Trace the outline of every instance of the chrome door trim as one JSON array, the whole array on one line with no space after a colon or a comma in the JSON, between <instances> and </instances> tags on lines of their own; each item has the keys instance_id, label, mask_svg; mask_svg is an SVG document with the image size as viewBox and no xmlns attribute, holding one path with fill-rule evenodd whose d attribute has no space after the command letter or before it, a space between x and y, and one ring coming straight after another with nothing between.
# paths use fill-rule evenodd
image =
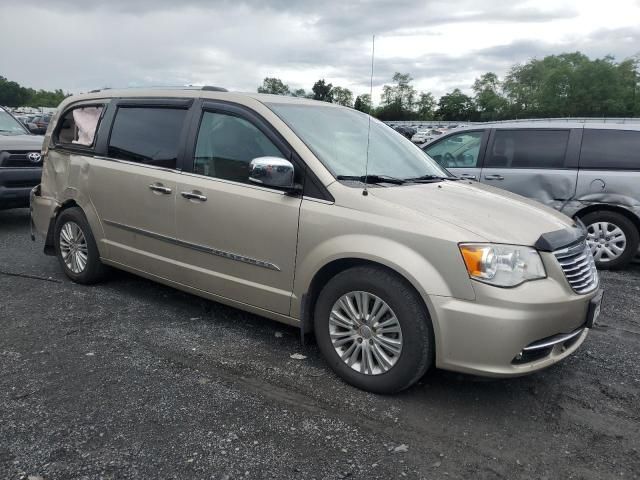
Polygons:
<instances>
[{"instance_id":1,"label":"chrome door trim","mask_svg":"<svg viewBox=\"0 0 640 480\"><path fill-rule=\"evenodd\" d=\"M241 262L275 271L281 271L280 267L273 263L263 260L257 259L218 249L181 240L146 230L105 219L103 222L108 225L159 240L183 247L210 254L224 258Z\"/></svg>"}]
</instances>

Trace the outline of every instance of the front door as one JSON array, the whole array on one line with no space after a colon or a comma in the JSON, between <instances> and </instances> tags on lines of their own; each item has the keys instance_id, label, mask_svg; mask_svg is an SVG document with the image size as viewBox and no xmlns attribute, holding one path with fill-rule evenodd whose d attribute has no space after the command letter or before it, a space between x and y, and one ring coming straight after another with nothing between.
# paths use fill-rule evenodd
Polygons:
<instances>
[{"instance_id":1,"label":"front door","mask_svg":"<svg viewBox=\"0 0 640 480\"><path fill-rule=\"evenodd\" d=\"M178 242L181 247L181 260L185 265L182 282L190 286L239 302L283 314L289 313L295 265L300 197L248 183L249 163L254 158L268 156L290 158L291 154L265 123L241 108L213 103L203 109L194 143L192 173L183 173L177 186L176 209L176 221Z\"/></svg>"},{"instance_id":2,"label":"front door","mask_svg":"<svg viewBox=\"0 0 640 480\"><path fill-rule=\"evenodd\" d=\"M481 159L486 143L486 134L484 130L467 130L453 134L426 146L423 150L439 164L444 167L456 176L467 179L480 180L481 167Z\"/></svg>"},{"instance_id":3,"label":"front door","mask_svg":"<svg viewBox=\"0 0 640 480\"><path fill-rule=\"evenodd\" d=\"M89 175L91 198L102 223L108 259L139 270L170 279L175 268L176 253L175 238L175 204L179 173L177 166L181 140L186 132L187 108L163 108L129 105L120 105L115 113L105 157L97 157L90 160Z\"/></svg>"}]
</instances>

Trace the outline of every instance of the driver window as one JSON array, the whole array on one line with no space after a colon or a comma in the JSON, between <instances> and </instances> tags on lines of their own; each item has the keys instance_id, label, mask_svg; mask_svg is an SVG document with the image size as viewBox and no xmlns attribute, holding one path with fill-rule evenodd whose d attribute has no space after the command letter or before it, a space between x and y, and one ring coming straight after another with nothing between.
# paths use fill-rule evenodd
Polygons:
<instances>
[{"instance_id":1,"label":"driver window","mask_svg":"<svg viewBox=\"0 0 640 480\"><path fill-rule=\"evenodd\" d=\"M197 141L194 162L194 173L202 175L244 183L249 183L249 164L254 158L267 156L282 157L282 153L259 129L245 119L231 115L220 113L204 112L200 126Z\"/></svg>"},{"instance_id":2,"label":"driver window","mask_svg":"<svg viewBox=\"0 0 640 480\"><path fill-rule=\"evenodd\" d=\"M477 165L483 131L469 131L452 135L440 141L426 147L425 152L438 163L445 168L475 168Z\"/></svg>"}]
</instances>

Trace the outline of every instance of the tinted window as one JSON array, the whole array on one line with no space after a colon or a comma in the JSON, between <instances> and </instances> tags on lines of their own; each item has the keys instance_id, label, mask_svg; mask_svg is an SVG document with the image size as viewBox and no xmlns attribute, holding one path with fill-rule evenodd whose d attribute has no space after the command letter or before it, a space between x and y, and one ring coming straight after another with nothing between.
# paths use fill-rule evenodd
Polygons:
<instances>
[{"instance_id":1,"label":"tinted window","mask_svg":"<svg viewBox=\"0 0 640 480\"><path fill-rule=\"evenodd\" d=\"M235 116L220 113L204 112L198 135L194 163L194 173L219 178L240 182L248 183L250 161L255 158L266 156L282 157L282 153L278 149L259 129L246 120Z\"/></svg>"},{"instance_id":2,"label":"tinted window","mask_svg":"<svg viewBox=\"0 0 640 480\"><path fill-rule=\"evenodd\" d=\"M118 108L112 129L108 150L108 155L113 158L121 159L169 168L176 168L179 142L187 110L181 109L157 108L127 108Z\"/></svg>"},{"instance_id":3,"label":"tinted window","mask_svg":"<svg viewBox=\"0 0 640 480\"><path fill-rule=\"evenodd\" d=\"M477 166L478 159L483 132L479 131L471 131L452 135L442 140L428 146L424 149L427 154L445 168L472 168Z\"/></svg>"},{"instance_id":4,"label":"tinted window","mask_svg":"<svg viewBox=\"0 0 640 480\"><path fill-rule=\"evenodd\" d=\"M636 131L610 130L584 129L583 136L580 163L581 168L620 169L631 169L640 170L640 132Z\"/></svg>"},{"instance_id":5,"label":"tinted window","mask_svg":"<svg viewBox=\"0 0 640 480\"><path fill-rule=\"evenodd\" d=\"M570 130L496 130L493 144L485 162L485 167L502 168L563 168Z\"/></svg>"}]
</instances>

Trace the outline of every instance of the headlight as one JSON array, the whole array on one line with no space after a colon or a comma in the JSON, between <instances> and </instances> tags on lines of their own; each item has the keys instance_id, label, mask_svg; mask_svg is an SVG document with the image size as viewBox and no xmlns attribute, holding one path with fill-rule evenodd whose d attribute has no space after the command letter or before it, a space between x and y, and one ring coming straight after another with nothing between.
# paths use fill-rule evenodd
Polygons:
<instances>
[{"instance_id":1,"label":"headlight","mask_svg":"<svg viewBox=\"0 0 640 480\"><path fill-rule=\"evenodd\" d=\"M546 273L538 252L533 248L521 246L493 244L460 244L459 247L470 277L483 282L502 287L513 287L527 281L546 277Z\"/></svg>"}]
</instances>

